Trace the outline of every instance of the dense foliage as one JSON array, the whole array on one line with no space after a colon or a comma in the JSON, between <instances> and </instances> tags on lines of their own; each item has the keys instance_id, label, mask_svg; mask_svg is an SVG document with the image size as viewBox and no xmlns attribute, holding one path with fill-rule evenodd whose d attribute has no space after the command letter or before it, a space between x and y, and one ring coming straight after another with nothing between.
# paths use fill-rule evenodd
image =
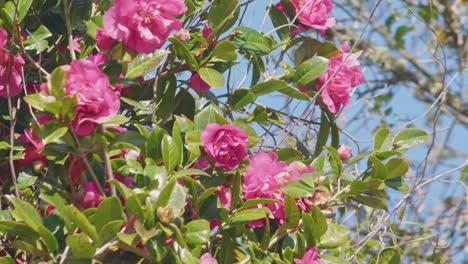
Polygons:
<instances>
[{"instance_id":1,"label":"dense foliage","mask_svg":"<svg viewBox=\"0 0 468 264\"><path fill-rule=\"evenodd\" d=\"M218 0L208 4L201 0L121 0L107 1L13 0L1 4L0 52L1 170L2 178L0 225L2 263L347 263L351 256L370 263L400 263L400 251L396 248L371 240L364 251L353 246L352 233L341 221L350 210L387 210L387 189L408 191L404 176L409 167L404 157L406 149L416 146L428 138L427 132L414 128L393 132L385 126L375 132L372 150L354 156L350 147L340 144L340 130L335 119L350 104L351 92L365 80L358 61L363 51L355 50L351 42L336 45L322 37L337 22L331 15L331 0L284 0L267 8L275 31L264 33L255 28L241 26L245 4L235 0ZM274 145L258 133L261 129L283 124L285 113L275 108L275 94L306 102L313 114L302 117L313 122L314 147L305 146L291 130L284 136L271 135ZM235 71L241 71L242 81L234 78ZM259 103L262 96L270 96L270 101Z\"/></svg>"}]
</instances>

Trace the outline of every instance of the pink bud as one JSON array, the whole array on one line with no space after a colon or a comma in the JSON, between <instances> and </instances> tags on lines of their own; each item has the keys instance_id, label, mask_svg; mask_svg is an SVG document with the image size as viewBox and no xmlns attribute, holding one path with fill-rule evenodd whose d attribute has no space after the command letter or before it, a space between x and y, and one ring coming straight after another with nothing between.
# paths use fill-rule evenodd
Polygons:
<instances>
[{"instance_id":1,"label":"pink bud","mask_svg":"<svg viewBox=\"0 0 468 264\"><path fill-rule=\"evenodd\" d=\"M179 30L175 35L176 38L184 42L190 40L190 36L191 38L189 31L186 29L183 28Z\"/></svg>"},{"instance_id":2,"label":"pink bud","mask_svg":"<svg viewBox=\"0 0 468 264\"><path fill-rule=\"evenodd\" d=\"M348 160L352 157L353 157L352 150L348 146L344 145L340 145L337 150L339 155L342 162L346 162Z\"/></svg>"}]
</instances>

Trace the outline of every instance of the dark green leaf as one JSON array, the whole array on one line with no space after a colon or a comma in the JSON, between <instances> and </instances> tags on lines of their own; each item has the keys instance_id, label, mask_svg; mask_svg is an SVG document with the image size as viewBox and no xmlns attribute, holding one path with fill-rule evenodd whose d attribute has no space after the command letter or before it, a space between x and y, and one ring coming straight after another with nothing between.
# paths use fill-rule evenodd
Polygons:
<instances>
[{"instance_id":1,"label":"dark green leaf","mask_svg":"<svg viewBox=\"0 0 468 264\"><path fill-rule=\"evenodd\" d=\"M336 248L342 245L348 241L349 233L350 231L346 228L340 225L332 223L328 225L328 228L325 234L320 238L320 242L318 246L319 248L323 248L327 249Z\"/></svg>"},{"instance_id":2,"label":"dark green leaf","mask_svg":"<svg viewBox=\"0 0 468 264\"><path fill-rule=\"evenodd\" d=\"M281 40L285 40L289 39L290 32L289 23L287 19L287 17L277 6L273 5L270 6L269 14L276 32Z\"/></svg>"},{"instance_id":3,"label":"dark green leaf","mask_svg":"<svg viewBox=\"0 0 468 264\"><path fill-rule=\"evenodd\" d=\"M299 212L295 199L290 196L291 195L285 194L285 203L284 201L285 213L286 220L285 227L288 229L292 229L297 227L300 219Z\"/></svg>"},{"instance_id":4,"label":"dark green leaf","mask_svg":"<svg viewBox=\"0 0 468 264\"><path fill-rule=\"evenodd\" d=\"M322 111L321 115L321 119L319 131L317 137L317 139L314 153L314 157L318 157L322 151L324 146L327 142L330 131L330 123L324 111Z\"/></svg>"},{"instance_id":5,"label":"dark green leaf","mask_svg":"<svg viewBox=\"0 0 468 264\"><path fill-rule=\"evenodd\" d=\"M82 234L73 234L68 236L66 240L67 245L70 247L73 256L77 258L84 259L88 259L93 258L95 251L95 249L89 241L87 236L81 233Z\"/></svg>"},{"instance_id":6,"label":"dark green leaf","mask_svg":"<svg viewBox=\"0 0 468 264\"><path fill-rule=\"evenodd\" d=\"M387 248L385 249L384 249L379 253L378 258L377 264L397 264L401 263L400 257L400 253L397 249L393 248Z\"/></svg>"},{"instance_id":7,"label":"dark green leaf","mask_svg":"<svg viewBox=\"0 0 468 264\"><path fill-rule=\"evenodd\" d=\"M104 226L109 222L116 220L120 220L123 219L124 215L122 207L120 201L117 197L113 196L114 197L109 197L104 199L98 207L96 213L93 218L93 223L95 227L98 234Z\"/></svg>"},{"instance_id":8,"label":"dark green leaf","mask_svg":"<svg viewBox=\"0 0 468 264\"><path fill-rule=\"evenodd\" d=\"M297 67L296 76L296 82L297 86L303 86L315 80L327 70L328 64L328 59L321 57L314 57L307 60Z\"/></svg>"},{"instance_id":9,"label":"dark green leaf","mask_svg":"<svg viewBox=\"0 0 468 264\"><path fill-rule=\"evenodd\" d=\"M245 222L249 221L256 220L268 217L271 213L269 209L265 207L261 207L263 208L247 209L243 210L235 214L230 220L234 223L241 222Z\"/></svg>"},{"instance_id":10,"label":"dark green leaf","mask_svg":"<svg viewBox=\"0 0 468 264\"><path fill-rule=\"evenodd\" d=\"M239 109L255 101L255 94L250 91L247 89L238 89L232 94L230 98L229 103L230 104L232 109L235 110Z\"/></svg>"}]
</instances>

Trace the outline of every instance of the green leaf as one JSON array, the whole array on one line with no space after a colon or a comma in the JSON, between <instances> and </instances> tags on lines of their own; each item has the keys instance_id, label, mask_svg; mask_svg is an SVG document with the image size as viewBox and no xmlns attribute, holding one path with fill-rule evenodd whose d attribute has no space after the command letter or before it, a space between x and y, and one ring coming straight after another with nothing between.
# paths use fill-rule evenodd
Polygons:
<instances>
[{"instance_id":1,"label":"green leaf","mask_svg":"<svg viewBox=\"0 0 468 264\"><path fill-rule=\"evenodd\" d=\"M45 107L48 100L47 99L48 96L47 96L42 93L37 93L35 94L31 94L23 97L24 101L34 108L38 110L43 111Z\"/></svg>"},{"instance_id":2,"label":"green leaf","mask_svg":"<svg viewBox=\"0 0 468 264\"><path fill-rule=\"evenodd\" d=\"M123 220L115 220L107 223L102 227L99 233L99 245L101 246L110 241L115 237L122 227L124 222Z\"/></svg>"},{"instance_id":3,"label":"green leaf","mask_svg":"<svg viewBox=\"0 0 468 264\"><path fill-rule=\"evenodd\" d=\"M73 234L69 235L66 239L67 244L70 248L73 256L80 259L92 259L95 253L95 249L89 241L87 236L81 233L82 234Z\"/></svg>"},{"instance_id":4,"label":"green leaf","mask_svg":"<svg viewBox=\"0 0 468 264\"><path fill-rule=\"evenodd\" d=\"M222 115L222 111L216 106L212 104L210 104L202 110L195 116L194 125L194 130L202 130L210 123L216 123L216 113L220 115Z\"/></svg>"},{"instance_id":5,"label":"green leaf","mask_svg":"<svg viewBox=\"0 0 468 264\"><path fill-rule=\"evenodd\" d=\"M185 239L188 244L193 245L203 244L208 242L210 238L210 225L208 221L203 219L198 220L190 221L186 226L187 230L184 235L185 235Z\"/></svg>"},{"instance_id":6,"label":"green leaf","mask_svg":"<svg viewBox=\"0 0 468 264\"><path fill-rule=\"evenodd\" d=\"M0 231L3 235L7 235L10 237L19 237L24 240L27 241L35 241L39 239L39 234L30 226L26 223L20 222L21 221L0 220Z\"/></svg>"},{"instance_id":7,"label":"green leaf","mask_svg":"<svg viewBox=\"0 0 468 264\"><path fill-rule=\"evenodd\" d=\"M23 42L24 45L26 50L36 50L36 54L37 54L43 51L48 48L48 43L46 39L52 35L48 29L43 25L40 25L38 29Z\"/></svg>"},{"instance_id":8,"label":"green leaf","mask_svg":"<svg viewBox=\"0 0 468 264\"><path fill-rule=\"evenodd\" d=\"M388 209L385 200L382 199L377 197L371 196L354 196L350 198L364 205L370 206L370 207L378 209L382 209L386 211L388 211Z\"/></svg>"},{"instance_id":9,"label":"green leaf","mask_svg":"<svg viewBox=\"0 0 468 264\"><path fill-rule=\"evenodd\" d=\"M397 178L392 178L388 180L385 180L385 185L391 188L399 191L402 192L408 191L409 189L408 185L405 182L403 177L395 177Z\"/></svg>"},{"instance_id":10,"label":"green leaf","mask_svg":"<svg viewBox=\"0 0 468 264\"><path fill-rule=\"evenodd\" d=\"M253 93L247 89L238 89L233 93L229 99L229 103L231 107L233 110L237 110L255 101L255 94Z\"/></svg>"},{"instance_id":11,"label":"green leaf","mask_svg":"<svg viewBox=\"0 0 468 264\"><path fill-rule=\"evenodd\" d=\"M269 11L269 15L276 32L281 40L288 40L289 38L290 32L289 23L285 14L277 7L275 5L271 5Z\"/></svg>"},{"instance_id":12,"label":"green leaf","mask_svg":"<svg viewBox=\"0 0 468 264\"><path fill-rule=\"evenodd\" d=\"M162 160L162 155L161 144L163 137L168 134L167 133L164 129L158 126L154 126L152 131L148 138L148 139L145 145L146 145L147 156L145 157L148 157L156 161L160 161L161 158Z\"/></svg>"},{"instance_id":13,"label":"green leaf","mask_svg":"<svg viewBox=\"0 0 468 264\"><path fill-rule=\"evenodd\" d=\"M319 132L318 132L316 144L314 153L314 157L318 157L322 151L324 146L326 145L330 131L330 123L324 111L322 111L321 115Z\"/></svg>"},{"instance_id":14,"label":"green leaf","mask_svg":"<svg viewBox=\"0 0 468 264\"><path fill-rule=\"evenodd\" d=\"M278 161L282 161L291 162L297 160L302 160L304 159L304 155L299 151L297 149L291 148L283 148L277 151L278 158Z\"/></svg>"},{"instance_id":15,"label":"green leaf","mask_svg":"<svg viewBox=\"0 0 468 264\"><path fill-rule=\"evenodd\" d=\"M297 86L303 86L315 80L327 70L328 64L328 59L317 56L319 57L314 57L307 60L297 67L296 74L296 82Z\"/></svg>"},{"instance_id":16,"label":"green leaf","mask_svg":"<svg viewBox=\"0 0 468 264\"><path fill-rule=\"evenodd\" d=\"M264 56L269 54L272 49L274 42L275 41L264 36L257 31L250 28L244 27L239 27L234 30L232 40L237 47L238 47L241 52L246 53L253 56Z\"/></svg>"},{"instance_id":17,"label":"green leaf","mask_svg":"<svg viewBox=\"0 0 468 264\"><path fill-rule=\"evenodd\" d=\"M49 135L46 136L43 141L43 144L46 145L50 143L55 142L62 137L68 132L68 128L66 127L61 127L54 131Z\"/></svg>"},{"instance_id":18,"label":"green leaf","mask_svg":"<svg viewBox=\"0 0 468 264\"><path fill-rule=\"evenodd\" d=\"M388 176L388 171L386 165L381 161L374 156L372 154L369 159L369 161L372 165L372 177L377 179L381 179L383 180L387 178Z\"/></svg>"},{"instance_id":19,"label":"green leaf","mask_svg":"<svg viewBox=\"0 0 468 264\"><path fill-rule=\"evenodd\" d=\"M189 50L185 44L175 37L171 35L168 39L172 44L177 53L177 54L181 59L185 59L190 69L196 71L198 70L199 66L194 56Z\"/></svg>"},{"instance_id":20,"label":"green leaf","mask_svg":"<svg viewBox=\"0 0 468 264\"><path fill-rule=\"evenodd\" d=\"M319 258L325 260L327 264L350 264L352 263L341 258L327 255L319 255Z\"/></svg>"},{"instance_id":21,"label":"green leaf","mask_svg":"<svg viewBox=\"0 0 468 264\"><path fill-rule=\"evenodd\" d=\"M77 226L81 229L83 233L87 234L93 241L98 241L98 233L97 233L95 228L89 221L84 214L75 207L73 205L69 205L58 211L64 216L65 221L67 224L67 226L72 227ZM68 229L71 230L75 228L73 228Z\"/></svg>"},{"instance_id":22,"label":"green leaf","mask_svg":"<svg viewBox=\"0 0 468 264\"><path fill-rule=\"evenodd\" d=\"M309 99L308 95L296 89L289 86L285 81L279 80L271 80L256 85L251 87L251 91L256 95L259 96L267 94L274 92L279 92L294 98L302 100L308 101Z\"/></svg>"},{"instance_id":23,"label":"green leaf","mask_svg":"<svg viewBox=\"0 0 468 264\"><path fill-rule=\"evenodd\" d=\"M322 248L327 249L336 248L346 243L348 240L349 235L350 231L346 228L340 225L332 223L328 225L328 228L326 232L320 239L320 243L318 244L318 248Z\"/></svg>"},{"instance_id":24,"label":"green leaf","mask_svg":"<svg viewBox=\"0 0 468 264\"><path fill-rule=\"evenodd\" d=\"M388 171L388 176L384 179L390 179L399 177L404 175L409 169L408 163L403 159L401 158L393 158L387 162L386 167Z\"/></svg>"},{"instance_id":25,"label":"green leaf","mask_svg":"<svg viewBox=\"0 0 468 264\"><path fill-rule=\"evenodd\" d=\"M285 215L286 219L285 228L290 229L296 228L298 226L299 220L300 219L299 212L295 199L290 196L291 195L285 194L284 198L285 198L284 206L285 208Z\"/></svg>"},{"instance_id":26,"label":"green leaf","mask_svg":"<svg viewBox=\"0 0 468 264\"><path fill-rule=\"evenodd\" d=\"M134 131L128 130L123 133L116 136L110 143L110 148L113 149L118 149L122 146L126 146L130 145L137 146L137 147L142 145L147 141L146 138L139 133Z\"/></svg>"},{"instance_id":27,"label":"green leaf","mask_svg":"<svg viewBox=\"0 0 468 264\"><path fill-rule=\"evenodd\" d=\"M156 113L157 123L161 123L170 117L170 114L174 111L176 102L175 94L177 89L177 82L175 76L169 76L165 78L159 78L157 84L155 109Z\"/></svg>"},{"instance_id":28,"label":"green leaf","mask_svg":"<svg viewBox=\"0 0 468 264\"><path fill-rule=\"evenodd\" d=\"M0 257L0 264L14 264L16 263L15 260L10 257Z\"/></svg>"},{"instance_id":29,"label":"green leaf","mask_svg":"<svg viewBox=\"0 0 468 264\"><path fill-rule=\"evenodd\" d=\"M240 6L239 4L239 0L215 0L210 5L210 9L208 13L208 25L216 31L221 31L218 33L223 33L233 26L236 21L239 11Z\"/></svg>"},{"instance_id":30,"label":"green leaf","mask_svg":"<svg viewBox=\"0 0 468 264\"><path fill-rule=\"evenodd\" d=\"M124 215L122 207L120 201L117 197L113 196L104 199L98 207L95 214L93 218L93 223L95 227L98 234L104 226L108 223L115 220L119 220L123 219Z\"/></svg>"},{"instance_id":31,"label":"green leaf","mask_svg":"<svg viewBox=\"0 0 468 264\"><path fill-rule=\"evenodd\" d=\"M53 235L43 224L41 217L36 209L30 204L24 201L14 197L10 196L9 199L15 208L12 212L13 217L14 216L17 221L22 221L24 222L38 233L42 237L48 248L52 251L56 251L58 248L58 241Z\"/></svg>"},{"instance_id":32,"label":"green leaf","mask_svg":"<svg viewBox=\"0 0 468 264\"><path fill-rule=\"evenodd\" d=\"M398 250L394 248L386 248L381 251L378 256L378 260L377 263L380 264L397 264L401 263L401 258L399 250Z\"/></svg>"},{"instance_id":33,"label":"green leaf","mask_svg":"<svg viewBox=\"0 0 468 264\"><path fill-rule=\"evenodd\" d=\"M393 141L393 145L394 149L407 149L423 143L424 141L428 139L428 135L425 131L413 128L411 128L399 132L394 138Z\"/></svg>"},{"instance_id":34,"label":"green leaf","mask_svg":"<svg viewBox=\"0 0 468 264\"><path fill-rule=\"evenodd\" d=\"M140 103L126 97L122 97L124 96L120 97L121 100L129 105L134 107L140 110L146 110L146 107Z\"/></svg>"},{"instance_id":35,"label":"green leaf","mask_svg":"<svg viewBox=\"0 0 468 264\"><path fill-rule=\"evenodd\" d=\"M228 40L225 40L221 41L214 47L212 52L210 61L213 62L228 62L233 61L237 59L237 55L236 51L237 47L230 41Z\"/></svg>"},{"instance_id":36,"label":"green leaf","mask_svg":"<svg viewBox=\"0 0 468 264\"><path fill-rule=\"evenodd\" d=\"M387 128L382 128L378 129L374 136L374 150L382 151L385 150L390 150L391 148L391 144L392 136L390 130Z\"/></svg>"},{"instance_id":37,"label":"green leaf","mask_svg":"<svg viewBox=\"0 0 468 264\"><path fill-rule=\"evenodd\" d=\"M243 210L235 214L231 219L232 223L244 222L261 219L267 217L271 214L270 210L266 207L261 207L263 208L247 209Z\"/></svg>"},{"instance_id":38,"label":"green leaf","mask_svg":"<svg viewBox=\"0 0 468 264\"><path fill-rule=\"evenodd\" d=\"M224 77L221 73L214 69L205 67L201 67L198 72L200 75L201 79L211 86L213 88L219 88L223 86L225 81Z\"/></svg>"},{"instance_id":39,"label":"green leaf","mask_svg":"<svg viewBox=\"0 0 468 264\"><path fill-rule=\"evenodd\" d=\"M8 143L5 141L0 141L0 150L3 149L9 149L10 147L9 143Z\"/></svg>"},{"instance_id":40,"label":"green leaf","mask_svg":"<svg viewBox=\"0 0 468 264\"><path fill-rule=\"evenodd\" d=\"M311 213L314 224L312 228L312 232L314 236L314 237L318 238L325 234L328 228L327 221L326 217L323 214L319 207L318 207L314 205Z\"/></svg>"},{"instance_id":41,"label":"green leaf","mask_svg":"<svg viewBox=\"0 0 468 264\"><path fill-rule=\"evenodd\" d=\"M162 140L161 147L162 155L165 165L167 172L170 173L179 165L180 165L182 157L183 154L181 150L183 146L182 147L180 143L181 141L180 139L176 139L168 135L164 135Z\"/></svg>"},{"instance_id":42,"label":"green leaf","mask_svg":"<svg viewBox=\"0 0 468 264\"><path fill-rule=\"evenodd\" d=\"M134 78L148 74L154 71L158 67L160 66L167 54L171 53L166 50L159 50L159 49L151 54L140 54L131 61L128 65L128 69L125 78Z\"/></svg>"},{"instance_id":43,"label":"green leaf","mask_svg":"<svg viewBox=\"0 0 468 264\"><path fill-rule=\"evenodd\" d=\"M18 8L18 12L17 16L18 22L19 24L21 22L28 12L33 1L34 0L19 0Z\"/></svg>"},{"instance_id":44,"label":"green leaf","mask_svg":"<svg viewBox=\"0 0 468 264\"><path fill-rule=\"evenodd\" d=\"M177 181L177 178L168 182L163 188L156 202L156 208L164 207L168 207L172 208L174 215L177 216L182 213L185 206L186 197L186 193L183 188Z\"/></svg>"},{"instance_id":45,"label":"green leaf","mask_svg":"<svg viewBox=\"0 0 468 264\"><path fill-rule=\"evenodd\" d=\"M297 198L310 197L313 195L314 189L309 186L299 181L291 181L285 186L281 188L281 191L288 194L293 198Z\"/></svg>"}]
</instances>

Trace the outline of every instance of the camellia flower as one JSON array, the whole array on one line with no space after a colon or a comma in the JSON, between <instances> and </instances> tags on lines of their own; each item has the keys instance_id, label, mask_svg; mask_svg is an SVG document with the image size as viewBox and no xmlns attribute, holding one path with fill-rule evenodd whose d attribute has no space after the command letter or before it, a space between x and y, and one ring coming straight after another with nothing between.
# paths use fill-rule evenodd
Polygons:
<instances>
[{"instance_id":1,"label":"camellia flower","mask_svg":"<svg viewBox=\"0 0 468 264\"><path fill-rule=\"evenodd\" d=\"M311 28L319 30L323 38L326 30L334 26L336 22L334 18L328 16L332 9L332 0L291 0L291 4L292 4L295 10L297 17L297 22L293 30L292 35L296 35L306 30ZM277 6L282 12L286 14L286 10L281 3L278 3Z\"/></svg>"},{"instance_id":2,"label":"camellia flower","mask_svg":"<svg viewBox=\"0 0 468 264\"><path fill-rule=\"evenodd\" d=\"M348 160L352 157L353 157L352 150L348 146L344 145L340 145L337 150L340 158L342 162L344 162Z\"/></svg>"},{"instance_id":3,"label":"camellia flower","mask_svg":"<svg viewBox=\"0 0 468 264\"><path fill-rule=\"evenodd\" d=\"M7 85L5 81L8 77L8 84L9 88L10 96L16 96L21 93L22 89L21 83L22 81L22 75L23 67L25 63L24 59L20 56L7 51L6 46L8 39L8 33L2 28L0 28L0 96L7 98L6 97L8 96ZM12 64L10 70L9 68L10 58Z\"/></svg>"},{"instance_id":4,"label":"camellia flower","mask_svg":"<svg viewBox=\"0 0 468 264\"><path fill-rule=\"evenodd\" d=\"M98 28L96 32L96 44L99 49L104 50L110 50L113 48L115 40L109 35L105 29Z\"/></svg>"},{"instance_id":5,"label":"camellia flower","mask_svg":"<svg viewBox=\"0 0 468 264\"><path fill-rule=\"evenodd\" d=\"M114 116L118 113L120 106L119 95L112 89L108 76L104 74L94 62L85 60L77 60L68 65L63 66L67 79L65 90L67 96L78 95L78 105L76 109L76 115L72 123L76 133L81 136L90 135L97 125ZM42 89L48 91L44 87L44 83Z\"/></svg>"},{"instance_id":6,"label":"camellia flower","mask_svg":"<svg viewBox=\"0 0 468 264\"><path fill-rule=\"evenodd\" d=\"M210 253L207 253L203 254L200 258L200 264L218 264L217 260L216 259L212 257Z\"/></svg>"},{"instance_id":7,"label":"camellia flower","mask_svg":"<svg viewBox=\"0 0 468 264\"><path fill-rule=\"evenodd\" d=\"M247 146L248 134L243 130L232 125L220 125L215 123L211 123L205 128L201 134L201 141L205 151L211 159L215 162L215 166L219 167L225 170L230 170L238 167L239 163L247 156Z\"/></svg>"},{"instance_id":8,"label":"camellia flower","mask_svg":"<svg viewBox=\"0 0 468 264\"><path fill-rule=\"evenodd\" d=\"M310 248L305 254L302 259L296 258L294 260L295 264L326 264L326 262L318 259L318 252L317 248Z\"/></svg>"},{"instance_id":9,"label":"camellia flower","mask_svg":"<svg viewBox=\"0 0 468 264\"><path fill-rule=\"evenodd\" d=\"M252 199L263 198L274 199L281 203L270 203L266 205L272 213L272 215L280 224L284 223L285 217L284 207L282 203L284 202L284 195L280 189L292 181L300 180L300 175L316 171L313 167L305 164L299 161L295 161L288 165L285 161L277 161L277 154L272 152L268 153L259 152L249 157L249 163L243 175L243 184L242 188L246 199ZM264 219L248 222L251 227L259 227L264 225ZM297 205L303 210L312 208L310 203L301 202ZM257 205L257 207L265 207L262 205Z\"/></svg>"},{"instance_id":10,"label":"camellia flower","mask_svg":"<svg viewBox=\"0 0 468 264\"><path fill-rule=\"evenodd\" d=\"M157 48L163 45L172 31L177 31L181 28L182 22L174 17L184 14L187 8L182 0L174 0L170 1L162 0L114 0L113 5L104 15L103 22L106 30L110 37L117 39L121 39L128 49L138 52L145 53L151 53Z\"/></svg>"},{"instance_id":11,"label":"camellia flower","mask_svg":"<svg viewBox=\"0 0 468 264\"><path fill-rule=\"evenodd\" d=\"M359 56L363 53L361 51L354 53L349 53L349 46L345 43L342 48L343 53L334 57L330 58L327 70L316 81L317 87L316 89L320 91L323 101L332 113L337 114L343 104L345 106L349 105L351 88L354 88L363 82L363 74L359 69L360 64L358 60Z\"/></svg>"}]
</instances>

